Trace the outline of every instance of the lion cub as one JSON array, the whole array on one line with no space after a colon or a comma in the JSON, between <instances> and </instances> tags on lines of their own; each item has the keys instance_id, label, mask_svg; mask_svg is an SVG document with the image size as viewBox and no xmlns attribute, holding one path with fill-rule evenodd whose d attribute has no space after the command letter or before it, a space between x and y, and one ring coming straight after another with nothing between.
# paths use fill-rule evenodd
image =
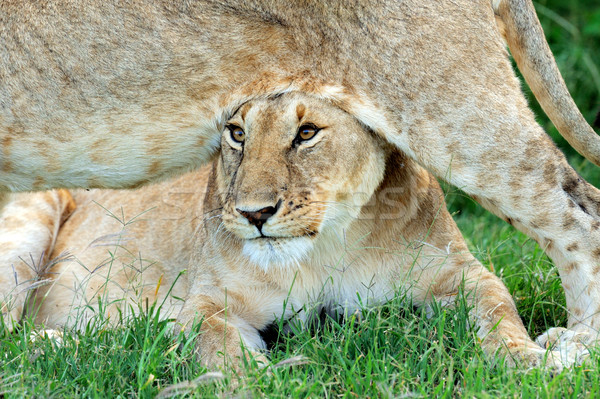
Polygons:
<instances>
[{"instance_id":1,"label":"lion cub","mask_svg":"<svg viewBox=\"0 0 600 399\"><path fill-rule=\"evenodd\" d=\"M132 191L78 191L73 194L79 206L61 228L52 251L52 258L67 251L75 256L51 269L54 282L38 290L36 319L48 327L84 323L96 307L100 295L110 315L126 310L122 299L165 302L164 315L177 315L177 321L188 329L195 319L204 319L197 345L203 364L212 367L231 361L235 366L245 354L242 346L257 354L266 347L259 332L277 320L301 321L314 309L347 314L365 306L389 301L398 291L409 294L418 305L437 300L449 305L463 283L474 306L471 316L487 353L500 351L535 364L542 360L546 351L531 341L521 322L508 291L497 277L484 268L471 254L445 206L443 194L436 180L424 169L372 133L349 114L320 98L292 92L242 104L223 127L220 152L211 165L172 181Z\"/></svg>"}]
</instances>

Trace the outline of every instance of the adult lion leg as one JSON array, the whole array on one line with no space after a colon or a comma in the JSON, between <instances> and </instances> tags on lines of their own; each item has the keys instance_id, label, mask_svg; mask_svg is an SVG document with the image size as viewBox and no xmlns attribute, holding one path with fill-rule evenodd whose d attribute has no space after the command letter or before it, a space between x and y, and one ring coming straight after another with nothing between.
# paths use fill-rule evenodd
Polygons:
<instances>
[{"instance_id":1,"label":"adult lion leg","mask_svg":"<svg viewBox=\"0 0 600 399\"><path fill-rule=\"evenodd\" d=\"M570 327L577 331L592 332L595 337L600 328L600 285L597 280L600 269L600 192L579 177L537 122L525 99L506 52L502 49L501 32L491 29L478 32L486 40L469 40L472 45L484 44L462 61L494 67L475 69L461 68L431 69L427 79L421 79L416 93L439 92L437 97L415 95L415 100L404 108L399 132L383 131L384 136L438 177L444 179L468 193L490 210L538 241L558 267L566 293ZM527 22L537 26L535 40L546 45L532 8L528 6L530 13L524 13L519 21L505 14L504 7L498 10L504 20L509 44L514 53L521 54L517 59L542 103L560 102L559 107L547 107L561 131L582 128L569 136L583 143L583 147L594 155L595 144L585 145L599 141L592 130L583 126L585 119L572 117L576 112L570 102L556 96L568 96L568 91L555 89L560 76L555 65L548 65L552 58L547 46L529 46L517 39L529 40L527 34L519 35L515 31L529 32L528 28L519 28L517 23ZM536 47L541 58L534 56ZM540 68L536 76L531 72ZM526 49L524 56L520 46Z\"/></svg>"},{"instance_id":2,"label":"adult lion leg","mask_svg":"<svg viewBox=\"0 0 600 399\"><path fill-rule=\"evenodd\" d=\"M537 241L553 260L559 271L565 291L569 316L568 326L578 332L590 332L595 338L600 330L600 211L600 192L577 175L546 134L536 122L517 88L512 98L504 98L506 106L516 111L496 117L492 109L498 93L507 90L502 86L498 91L491 90L482 99L478 111L490 117L478 120L475 114L455 115L456 129L461 131L460 135L444 134L423 121L421 130L410 137L411 149L421 163L439 177L443 178L471 195L484 206Z\"/></svg>"},{"instance_id":3,"label":"adult lion leg","mask_svg":"<svg viewBox=\"0 0 600 399\"><path fill-rule=\"evenodd\" d=\"M523 220L509 217L492 201L479 198L479 202L537 241L552 259L558 268L566 298L568 311L568 330L561 328L552 328L536 340L539 344L545 346L554 345L558 347L585 342L597 341L600 330L600 287L597 282L600 272L600 191L583 180L565 162L562 172L558 174L556 183L534 194L532 199L542 199L541 207L549 206L548 216L543 215Z\"/></svg>"},{"instance_id":4,"label":"adult lion leg","mask_svg":"<svg viewBox=\"0 0 600 399\"><path fill-rule=\"evenodd\" d=\"M75 203L67 190L57 190L48 192L32 193L10 194L0 214L0 262L0 304L2 315L6 326L11 330L13 323L19 321L23 312L28 292L41 284L46 265L61 224L74 209Z\"/></svg>"}]
</instances>

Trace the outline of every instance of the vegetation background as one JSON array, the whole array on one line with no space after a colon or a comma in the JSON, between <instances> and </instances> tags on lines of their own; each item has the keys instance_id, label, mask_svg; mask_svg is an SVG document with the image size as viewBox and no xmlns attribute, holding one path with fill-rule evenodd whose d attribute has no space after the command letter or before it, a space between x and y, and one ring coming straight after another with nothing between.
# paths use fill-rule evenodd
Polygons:
<instances>
[{"instance_id":1,"label":"vegetation background","mask_svg":"<svg viewBox=\"0 0 600 399\"><path fill-rule=\"evenodd\" d=\"M467 307L461 302L456 310L436 309L428 319L422 310L415 309L400 296L392 304L365 311L361 322L353 318L343 323L327 320L313 330L276 340L271 355L275 367L260 369L250 366L244 379L229 375L207 374L194 360L190 344L183 337L171 334L167 322L158 320L154 305L143 315L126 321L121 328L107 329L101 316L85 332L67 335L61 347L49 339L29 340L33 327L26 323L12 335L0 329L0 397L152 397L156 396L229 397L483 397L600 397L600 356L595 348L587 364L557 373L541 369L524 370L507 368L500 360L485 358L478 347L476 335L465 322ZM534 242L490 214L454 188L446 187L448 203L472 250L482 262L503 278L516 300L519 311L530 333L535 336L550 327L566 325L564 298L556 269ZM588 121L593 122L600 108L600 2L596 0L540 0L535 4L549 42L572 95ZM600 170L578 156L563 140L531 96L531 104L539 116L539 121L552 136L584 178L600 188Z\"/></svg>"}]
</instances>

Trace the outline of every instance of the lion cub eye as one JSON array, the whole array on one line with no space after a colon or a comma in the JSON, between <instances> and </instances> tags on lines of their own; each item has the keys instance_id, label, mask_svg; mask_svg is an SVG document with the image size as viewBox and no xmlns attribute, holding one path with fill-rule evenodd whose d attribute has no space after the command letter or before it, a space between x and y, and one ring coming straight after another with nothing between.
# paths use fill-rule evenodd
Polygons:
<instances>
[{"instance_id":1,"label":"lion cub eye","mask_svg":"<svg viewBox=\"0 0 600 399\"><path fill-rule=\"evenodd\" d=\"M239 127L234 125L228 125L226 126L229 131L230 131L230 135L232 140L237 143L243 143L245 139L245 133L242 128Z\"/></svg>"},{"instance_id":2,"label":"lion cub eye","mask_svg":"<svg viewBox=\"0 0 600 399\"><path fill-rule=\"evenodd\" d=\"M296 139L297 142L306 141L311 139L318 133L320 129L313 125L302 125L298 130L298 131Z\"/></svg>"}]
</instances>

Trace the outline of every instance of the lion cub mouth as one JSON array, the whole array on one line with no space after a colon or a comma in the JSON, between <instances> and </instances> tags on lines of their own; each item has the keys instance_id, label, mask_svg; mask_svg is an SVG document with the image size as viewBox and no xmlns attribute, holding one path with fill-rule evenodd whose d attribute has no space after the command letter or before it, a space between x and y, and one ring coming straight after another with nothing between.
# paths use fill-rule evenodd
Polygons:
<instances>
[{"instance_id":1,"label":"lion cub mouth","mask_svg":"<svg viewBox=\"0 0 600 399\"><path fill-rule=\"evenodd\" d=\"M243 240L243 254L253 263L265 269L272 267L282 267L299 266L301 262L307 260L313 247L313 240L305 236L295 237L279 237L262 236L254 238Z\"/></svg>"}]
</instances>

